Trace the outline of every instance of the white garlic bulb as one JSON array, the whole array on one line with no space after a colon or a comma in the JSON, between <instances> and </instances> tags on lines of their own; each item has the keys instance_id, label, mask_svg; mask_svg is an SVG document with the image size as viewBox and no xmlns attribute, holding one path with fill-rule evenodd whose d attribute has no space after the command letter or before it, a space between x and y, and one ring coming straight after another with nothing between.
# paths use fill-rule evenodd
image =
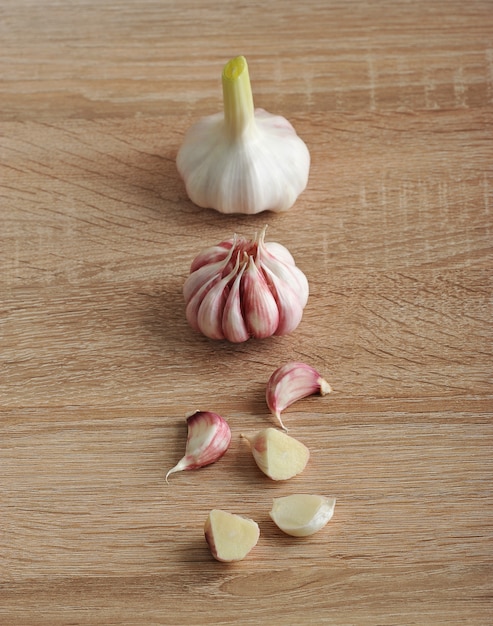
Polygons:
<instances>
[{"instance_id":1,"label":"white garlic bulb","mask_svg":"<svg viewBox=\"0 0 493 626\"><path fill-rule=\"evenodd\" d=\"M191 327L212 339L224 339L236 343L244 342L251 337L264 338L274 335L285 335L294 330L300 323L309 292L308 282L302 271L296 266L292 256L286 248L277 242L264 242L266 227L251 240L237 236L204 250L192 262L189 275L182 289L186 304L186 317Z\"/></svg>"},{"instance_id":2,"label":"white garlic bulb","mask_svg":"<svg viewBox=\"0 0 493 626\"><path fill-rule=\"evenodd\" d=\"M215 209L222 213L234 213L253 214L268 210L279 212L290 208L307 185L310 163L310 152L287 119L271 114L262 109L254 109L247 63L245 58L241 56L229 61L224 68L222 76L224 111L201 119L188 130L177 156L177 168L184 181L189 198L200 207Z\"/></svg>"}]
</instances>

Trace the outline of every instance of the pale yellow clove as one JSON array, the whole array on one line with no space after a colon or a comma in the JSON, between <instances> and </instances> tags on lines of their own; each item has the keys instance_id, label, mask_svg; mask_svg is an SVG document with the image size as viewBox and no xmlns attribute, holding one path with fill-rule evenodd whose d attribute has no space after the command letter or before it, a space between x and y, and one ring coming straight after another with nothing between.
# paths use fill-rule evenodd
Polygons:
<instances>
[{"instance_id":1,"label":"pale yellow clove","mask_svg":"<svg viewBox=\"0 0 493 626\"><path fill-rule=\"evenodd\" d=\"M209 514L204 526L204 535L212 555L216 560L224 562L231 562L243 560L257 543L260 535L259 526L254 520L218 509L214 509Z\"/></svg>"},{"instance_id":2,"label":"pale yellow clove","mask_svg":"<svg viewBox=\"0 0 493 626\"><path fill-rule=\"evenodd\" d=\"M318 495L302 494L295 494L273 499L273 505L269 515L276 525L285 533L292 536L303 537L311 535L319 531L329 522L333 515L336 501L334 497L327 497Z\"/></svg>"},{"instance_id":3,"label":"pale yellow clove","mask_svg":"<svg viewBox=\"0 0 493 626\"><path fill-rule=\"evenodd\" d=\"M308 462L310 455L309 449L303 443L281 431L273 428L266 428L252 436L240 435L249 442L253 457L260 470L274 481L287 480L301 473L305 468Z\"/></svg>"}]
</instances>

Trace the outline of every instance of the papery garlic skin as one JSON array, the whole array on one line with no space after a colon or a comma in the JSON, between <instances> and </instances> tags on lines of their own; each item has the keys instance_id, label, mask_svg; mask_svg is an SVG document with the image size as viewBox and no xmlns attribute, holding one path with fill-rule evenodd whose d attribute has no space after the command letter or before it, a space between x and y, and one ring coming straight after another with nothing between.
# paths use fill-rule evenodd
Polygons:
<instances>
[{"instance_id":1,"label":"papery garlic skin","mask_svg":"<svg viewBox=\"0 0 493 626\"><path fill-rule=\"evenodd\" d=\"M266 402L271 412L276 418L282 428L287 430L281 419L281 412L296 401L313 394L318 393L323 396L332 392L331 386L319 373L315 368L302 362L290 362L276 369L268 381L266 391Z\"/></svg>"},{"instance_id":2,"label":"papery garlic skin","mask_svg":"<svg viewBox=\"0 0 493 626\"><path fill-rule=\"evenodd\" d=\"M184 284L183 291L186 307L186 316L190 326L211 339L225 339L234 343L246 341L251 337L258 339L287 334L295 330L300 323L309 293L308 281L302 271L297 267L291 254L285 247L276 242L265 242L265 228L251 240L236 236L204 250L195 257L191 264L191 272Z\"/></svg>"},{"instance_id":3,"label":"papery garlic skin","mask_svg":"<svg viewBox=\"0 0 493 626\"><path fill-rule=\"evenodd\" d=\"M260 470L271 479L276 481L289 479L301 473L305 468L310 457L309 449L303 443L281 431L273 428L265 428L252 436L242 435L250 444L253 457Z\"/></svg>"},{"instance_id":4,"label":"papery garlic skin","mask_svg":"<svg viewBox=\"0 0 493 626\"><path fill-rule=\"evenodd\" d=\"M187 193L192 202L203 208L212 208L222 213L234 213L253 214L268 210L276 212L285 211L291 207L307 185L310 165L310 155L307 147L287 120L280 116L271 114L262 109L254 109L247 63L245 58L240 56L229 61L224 68L222 76L224 112L205 117L193 125L186 134L177 156L177 168L185 183Z\"/></svg>"},{"instance_id":5,"label":"papery garlic skin","mask_svg":"<svg viewBox=\"0 0 493 626\"><path fill-rule=\"evenodd\" d=\"M170 474L184 470L190 470L199 468L213 463L223 456L229 447L231 439L231 431L229 425L226 420L219 415L215 413L207 411L197 411L187 417L187 425L188 431L185 455L182 458L174 467L167 472L166 477L166 483Z\"/></svg>"},{"instance_id":6,"label":"papery garlic skin","mask_svg":"<svg viewBox=\"0 0 493 626\"><path fill-rule=\"evenodd\" d=\"M286 534L297 537L304 537L312 535L322 529L330 520L333 516L336 500L335 498L308 494L294 494L287 496L273 499L273 504L272 509L269 514L274 523Z\"/></svg>"}]
</instances>

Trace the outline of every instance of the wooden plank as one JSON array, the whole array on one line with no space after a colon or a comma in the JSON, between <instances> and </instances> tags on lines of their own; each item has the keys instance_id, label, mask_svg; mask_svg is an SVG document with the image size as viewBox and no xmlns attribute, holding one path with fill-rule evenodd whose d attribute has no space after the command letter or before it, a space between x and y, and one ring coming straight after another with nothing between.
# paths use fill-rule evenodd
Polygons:
<instances>
[{"instance_id":1,"label":"wooden plank","mask_svg":"<svg viewBox=\"0 0 493 626\"><path fill-rule=\"evenodd\" d=\"M491 622L492 478L491 316L493 109L493 15L490 1L338 2L276 0L268 4L231 2L72 1L65 3L5 0L1 8L0 207L0 466L0 622L11 625L278 624L485 624ZM224 62L239 52L248 56L256 105L288 117L310 148L312 163L308 187L289 213L227 217L192 205L176 172L175 156L185 131L194 120L221 108L220 73ZM238 232L249 236L268 223L267 238L286 244L310 282L310 297L300 327L289 336L235 345L207 340L187 327L181 290L192 259L200 250ZM312 450L305 473L286 483L274 483L260 474L241 435L273 424L263 397L271 371L288 360L304 360L321 370L335 390L328 398L309 397L285 411L285 425ZM183 454L186 436L185 414L198 408L217 411L229 419L233 432L232 446L220 462L202 470L163 477ZM261 529L260 543L245 561L231 566L213 561L202 534L207 511L217 506L255 518ZM337 496L336 514L326 529L302 541L282 535L268 518L272 497L298 491Z\"/></svg>"}]
</instances>

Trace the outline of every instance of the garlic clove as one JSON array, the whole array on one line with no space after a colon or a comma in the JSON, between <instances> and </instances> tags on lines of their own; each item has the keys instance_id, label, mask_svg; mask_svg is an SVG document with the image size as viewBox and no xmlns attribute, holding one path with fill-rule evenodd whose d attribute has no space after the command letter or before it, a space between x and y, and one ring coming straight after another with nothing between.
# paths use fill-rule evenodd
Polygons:
<instances>
[{"instance_id":1,"label":"garlic clove","mask_svg":"<svg viewBox=\"0 0 493 626\"><path fill-rule=\"evenodd\" d=\"M277 242L267 241L269 242L263 242L264 247L270 255L286 264L291 265L295 265L295 261L293 257L287 248L281 244Z\"/></svg>"},{"instance_id":2,"label":"garlic clove","mask_svg":"<svg viewBox=\"0 0 493 626\"><path fill-rule=\"evenodd\" d=\"M266 428L252 436L240 435L249 442L254 460L261 471L274 481L287 480L301 473L305 468L308 462L310 455L309 449L304 444L283 432L273 428Z\"/></svg>"},{"instance_id":3,"label":"garlic clove","mask_svg":"<svg viewBox=\"0 0 493 626\"><path fill-rule=\"evenodd\" d=\"M187 303L185 313L186 318L190 326L195 330L201 332L198 322L198 314L199 308L203 300L209 291L221 278L221 274L215 274L207 280L196 292Z\"/></svg>"},{"instance_id":4,"label":"garlic clove","mask_svg":"<svg viewBox=\"0 0 493 626\"><path fill-rule=\"evenodd\" d=\"M204 297L199 307L197 314L197 324L198 328L203 335L211 339L215 339L219 340L224 338L222 327L220 312L224 305L225 296L224 291L227 284L227 279L223 278L214 284Z\"/></svg>"},{"instance_id":5,"label":"garlic clove","mask_svg":"<svg viewBox=\"0 0 493 626\"><path fill-rule=\"evenodd\" d=\"M278 327L279 321L279 312L276 301L270 290L264 277L257 266L252 257L250 257L243 278L243 307L246 325L252 336L258 339L269 337L275 333Z\"/></svg>"},{"instance_id":6,"label":"garlic clove","mask_svg":"<svg viewBox=\"0 0 493 626\"><path fill-rule=\"evenodd\" d=\"M196 269L192 270L185 282L183 288L183 293L184 297L187 302L196 294L204 283L216 276L221 277L225 269L229 263L234 250L234 240L229 249L225 249L225 255L217 260L211 258L211 247L196 257L192 264ZM206 262L209 257L210 261Z\"/></svg>"},{"instance_id":7,"label":"garlic clove","mask_svg":"<svg viewBox=\"0 0 493 626\"><path fill-rule=\"evenodd\" d=\"M208 248L203 251L193 259L190 269L191 274L203 266L222 261L224 260L235 243L233 239L229 240Z\"/></svg>"},{"instance_id":8,"label":"garlic clove","mask_svg":"<svg viewBox=\"0 0 493 626\"><path fill-rule=\"evenodd\" d=\"M191 274L189 276L185 282L183 288L183 294L186 301L189 301L201 288L205 283L217 276L220 278L223 266L224 266L224 259L223 261L203 266L198 269Z\"/></svg>"},{"instance_id":9,"label":"garlic clove","mask_svg":"<svg viewBox=\"0 0 493 626\"><path fill-rule=\"evenodd\" d=\"M274 294L279 312L279 322L275 334L280 336L288 334L294 330L299 324L302 318L303 312L303 308L300 303L297 293L285 282L280 279L264 266L264 272L273 294Z\"/></svg>"},{"instance_id":10,"label":"garlic clove","mask_svg":"<svg viewBox=\"0 0 493 626\"><path fill-rule=\"evenodd\" d=\"M204 535L212 555L217 560L223 562L233 562L243 560L256 545L258 541L260 534L259 526L254 520L218 509L214 509L209 513L204 526Z\"/></svg>"},{"instance_id":11,"label":"garlic clove","mask_svg":"<svg viewBox=\"0 0 493 626\"><path fill-rule=\"evenodd\" d=\"M237 273L238 269L239 259L237 259L236 264L231 272L212 286L204 297L198 309L197 316L197 326L204 335L212 339L224 339L222 320L223 311L227 295L227 286Z\"/></svg>"},{"instance_id":12,"label":"garlic clove","mask_svg":"<svg viewBox=\"0 0 493 626\"><path fill-rule=\"evenodd\" d=\"M302 362L290 362L274 371L267 384L266 395L266 402L271 412L276 418L283 429L287 430L281 420L281 412L290 405L299 400L315 393L319 393L323 396L329 393L331 393L332 389L328 382L320 375L316 369Z\"/></svg>"},{"instance_id":13,"label":"garlic clove","mask_svg":"<svg viewBox=\"0 0 493 626\"><path fill-rule=\"evenodd\" d=\"M290 285L297 295L301 306L304 308L307 303L309 295L309 287L307 279L304 273L296 266L289 266L279 261L273 263L271 259L264 262L264 266L268 268L280 278Z\"/></svg>"},{"instance_id":14,"label":"garlic clove","mask_svg":"<svg viewBox=\"0 0 493 626\"><path fill-rule=\"evenodd\" d=\"M231 437L231 431L229 425L226 420L219 415L215 413L207 411L197 411L187 417L187 425L188 431L185 454L179 462L171 469L166 473L166 483L170 474L184 470L190 470L199 468L213 463L223 456L230 445Z\"/></svg>"},{"instance_id":15,"label":"garlic clove","mask_svg":"<svg viewBox=\"0 0 493 626\"><path fill-rule=\"evenodd\" d=\"M287 120L254 107L247 62L244 57L240 56L230 60L225 66L222 75L224 112L201 119L189 129L177 154L177 168L184 181L188 196L197 206L213 208L223 213L258 213L265 210L284 211L290 208L307 185L310 163L310 155L307 147Z\"/></svg>"},{"instance_id":16,"label":"garlic clove","mask_svg":"<svg viewBox=\"0 0 493 626\"><path fill-rule=\"evenodd\" d=\"M309 294L309 288L307 279L304 273L295 265L283 261L283 254L277 257L265 246L262 233L259 242L259 260L263 267L269 270L279 278L291 286L296 294L302 308L306 306Z\"/></svg>"},{"instance_id":17,"label":"garlic clove","mask_svg":"<svg viewBox=\"0 0 493 626\"><path fill-rule=\"evenodd\" d=\"M274 523L285 533L292 536L303 537L311 535L322 529L330 520L333 516L336 500L335 498L316 495L304 494L295 494L283 497L274 498L272 509L269 514Z\"/></svg>"},{"instance_id":18,"label":"garlic clove","mask_svg":"<svg viewBox=\"0 0 493 626\"><path fill-rule=\"evenodd\" d=\"M243 265L236 277L230 290L223 310L222 319L222 329L225 337L229 342L238 343L246 341L250 335L244 319L241 304L240 286L242 277L245 269L245 265Z\"/></svg>"}]
</instances>

